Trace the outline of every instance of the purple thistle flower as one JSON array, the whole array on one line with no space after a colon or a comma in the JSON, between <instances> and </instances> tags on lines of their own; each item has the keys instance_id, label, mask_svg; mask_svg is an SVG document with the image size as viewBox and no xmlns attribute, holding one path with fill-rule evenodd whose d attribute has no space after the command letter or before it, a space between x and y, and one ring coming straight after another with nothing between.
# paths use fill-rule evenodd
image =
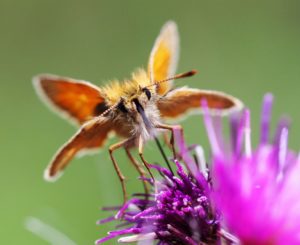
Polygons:
<instances>
[{"instance_id":1,"label":"purple thistle flower","mask_svg":"<svg viewBox=\"0 0 300 245\"><path fill-rule=\"evenodd\" d=\"M108 240L117 237L121 237L117 242L138 242L143 241L143 244L151 244L155 239L159 245L165 245L169 244L178 245L186 244L188 245L217 244L218 239L219 223L218 215L214 211L211 206L209 197L211 186L194 162L194 159L187 159L190 161L185 165L194 170L193 175L187 170L176 160L174 161L177 168L176 175L173 175L171 171L160 166L151 165L152 169L160 173L162 180L156 180L153 185L155 192L148 195L142 194L136 195L123 206L119 211L116 216L100 222L101 223L115 219L121 219L126 227L115 231L109 232L108 236L97 241L96 244L100 244ZM182 141L181 150L186 149ZM123 223L119 226L123 227Z\"/></svg>"},{"instance_id":2,"label":"purple thistle flower","mask_svg":"<svg viewBox=\"0 0 300 245\"><path fill-rule=\"evenodd\" d=\"M218 209L222 215L222 227L239 238L241 244L254 245L275 245L290 244L288 245L300 244L300 158L292 151L288 149L288 120L282 119L279 123L274 137L271 142L269 136L272 99L272 95L268 94L264 98L261 122L261 132L260 141L258 146L253 152L251 148L250 129L250 112L246 109L240 118L233 118L231 122L231 145L230 149L226 149L222 135L219 134L220 130L215 128L212 119L206 111L204 118L212 148L212 177L214 189L212 196Z\"/></svg>"}]
</instances>

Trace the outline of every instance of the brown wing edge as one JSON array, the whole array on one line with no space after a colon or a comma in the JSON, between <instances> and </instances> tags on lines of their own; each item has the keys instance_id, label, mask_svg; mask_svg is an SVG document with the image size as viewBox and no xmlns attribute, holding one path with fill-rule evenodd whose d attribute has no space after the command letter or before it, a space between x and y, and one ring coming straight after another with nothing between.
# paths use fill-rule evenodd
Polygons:
<instances>
[{"instance_id":1,"label":"brown wing edge","mask_svg":"<svg viewBox=\"0 0 300 245\"><path fill-rule=\"evenodd\" d=\"M48 165L44 172L44 179L49 182L56 182L63 174L63 170L72 159L75 155L69 156L69 159L65 162L64 163L64 167L59 169L60 170L55 171L52 169L56 168L57 163L56 165L55 163L59 157L64 152L62 151L66 148L73 138L70 139L70 140L61 147L58 150Z\"/></svg>"},{"instance_id":2,"label":"brown wing edge","mask_svg":"<svg viewBox=\"0 0 300 245\"><path fill-rule=\"evenodd\" d=\"M209 113L214 116L226 116L233 113L240 111L244 108L243 102L237 98L233 96L223 92L211 90L205 90L183 87L171 91L158 102L158 108L161 113L161 117L168 120L176 120L176 121L184 119L187 115L192 114L202 114L203 112L201 105L201 100L206 99L208 103ZM210 103L214 98L220 100L224 100L224 107L214 108L212 103ZM184 102L186 102L191 99L195 100L190 104Z\"/></svg>"},{"instance_id":3,"label":"brown wing edge","mask_svg":"<svg viewBox=\"0 0 300 245\"><path fill-rule=\"evenodd\" d=\"M171 77L175 75L176 69L178 64L180 47L179 46L180 40L179 36L178 29L176 22L172 20L168 20L162 27L159 34L155 40L154 44L150 53L148 61L148 74L151 81L165 79ZM167 42L171 57L169 62L170 62L168 67L165 67L167 73L165 77L159 78L155 78L156 74L154 69L156 60L155 61L155 57L158 51L161 46L160 46L163 42ZM167 93L173 86L173 81L169 81L157 86L157 92L162 95Z\"/></svg>"},{"instance_id":4,"label":"brown wing edge","mask_svg":"<svg viewBox=\"0 0 300 245\"><path fill-rule=\"evenodd\" d=\"M93 145L93 144L88 147L88 144L82 144L82 142L79 143L78 140L80 141L80 137L84 138L84 134L87 134L88 130L93 130L94 126L99 127L96 123L98 118L86 123L78 130L76 134L67 141L56 153L45 170L44 173L44 179L49 182L55 182L58 178L62 176L63 171L74 157L79 155L81 156L86 153L90 152L90 150L94 150L103 146L112 128L111 128L109 122L106 126L106 129L101 132L103 132L101 138L93 138L97 140L100 139L100 141ZM87 143L93 143L92 141L90 142ZM92 134L95 135L97 134Z\"/></svg>"},{"instance_id":5,"label":"brown wing edge","mask_svg":"<svg viewBox=\"0 0 300 245\"><path fill-rule=\"evenodd\" d=\"M60 116L68 121L73 125L77 127L81 125L79 121L75 118L65 111L61 109L51 101L51 100L47 95L41 85L41 83L43 79L56 80L60 79L61 80L65 80L70 82L83 84L93 88L99 92L100 93L101 93L100 89L96 86L89 82L88 81L75 79L63 76L60 76L52 74L42 73L44 74L38 74L32 78L32 83L38 96L41 100L51 111Z\"/></svg>"}]
</instances>

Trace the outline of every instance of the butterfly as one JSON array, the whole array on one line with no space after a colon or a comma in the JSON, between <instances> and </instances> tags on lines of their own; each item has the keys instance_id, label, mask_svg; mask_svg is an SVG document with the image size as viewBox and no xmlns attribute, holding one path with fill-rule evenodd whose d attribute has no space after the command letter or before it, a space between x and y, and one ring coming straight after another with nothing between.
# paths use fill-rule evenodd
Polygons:
<instances>
[{"instance_id":1,"label":"butterfly","mask_svg":"<svg viewBox=\"0 0 300 245\"><path fill-rule=\"evenodd\" d=\"M46 74L36 76L33 80L34 86L40 98L60 115L76 123L79 127L78 131L57 151L46 170L44 175L46 180L55 180L62 172L73 158L83 153L103 147L107 138L113 133L123 140L109 147L109 155L120 180L125 201L127 195L124 176L121 171L114 156L114 151L120 148L124 148L129 158L141 176L145 177L145 172L138 162L131 154L131 148L137 148L141 159L149 173L153 177L143 153L144 143L163 130L171 132L171 144L174 150L173 125L165 124L168 119L176 120L190 112L201 111L200 101L205 99L211 113L217 112L223 114L227 114L242 108L244 104L238 99L222 92L185 87L174 88L173 80L194 75L195 71L175 75L179 54L179 37L176 22L168 21L162 28L155 42L150 55L147 69L138 69L132 75L130 79L121 82L113 81L101 88L86 81Z\"/></svg>"}]
</instances>

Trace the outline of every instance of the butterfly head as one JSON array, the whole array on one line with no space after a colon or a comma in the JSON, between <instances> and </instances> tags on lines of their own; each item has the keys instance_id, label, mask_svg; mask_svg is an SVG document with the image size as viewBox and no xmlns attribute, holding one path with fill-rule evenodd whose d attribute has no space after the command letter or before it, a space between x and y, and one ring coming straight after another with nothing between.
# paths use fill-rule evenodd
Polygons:
<instances>
[{"instance_id":1,"label":"butterfly head","mask_svg":"<svg viewBox=\"0 0 300 245\"><path fill-rule=\"evenodd\" d=\"M122 96L116 104L116 106L115 106L117 114L121 114L122 116L129 117L135 121L138 122L143 122L147 128L152 126L151 125L150 121L149 123L148 114L149 108L153 107L155 103L156 97L155 90L144 87L139 86L134 93L129 95L130 96Z\"/></svg>"}]
</instances>

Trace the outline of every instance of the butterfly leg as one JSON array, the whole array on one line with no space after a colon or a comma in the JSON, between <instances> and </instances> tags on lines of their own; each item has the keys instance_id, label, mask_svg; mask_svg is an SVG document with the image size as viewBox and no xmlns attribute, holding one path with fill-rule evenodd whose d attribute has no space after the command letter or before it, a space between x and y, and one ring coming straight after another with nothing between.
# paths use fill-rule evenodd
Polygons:
<instances>
[{"instance_id":1,"label":"butterfly leg","mask_svg":"<svg viewBox=\"0 0 300 245\"><path fill-rule=\"evenodd\" d=\"M163 132L163 140L166 146L167 145L172 151L172 146L169 139L168 134L168 132Z\"/></svg>"},{"instance_id":2,"label":"butterfly leg","mask_svg":"<svg viewBox=\"0 0 300 245\"><path fill-rule=\"evenodd\" d=\"M128 157L138 172L142 178L144 190L146 195L150 194L149 193L149 189L147 185L147 181L145 180L146 174L142 167L141 167L139 163L132 155L129 149L127 148L125 148L126 153Z\"/></svg>"},{"instance_id":3,"label":"butterfly leg","mask_svg":"<svg viewBox=\"0 0 300 245\"><path fill-rule=\"evenodd\" d=\"M138 149L140 157L143 163L147 170L153 181L154 182L155 180L153 175L150 170L149 164L145 159L143 153L144 144L143 139L140 135L138 143Z\"/></svg>"},{"instance_id":4,"label":"butterfly leg","mask_svg":"<svg viewBox=\"0 0 300 245\"><path fill-rule=\"evenodd\" d=\"M159 124L155 126L157 127L155 128L169 130L171 133L171 137L170 142L173 153L174 158L176 158L177 155L176 152L174 141L174 131L175 129L179 130L182 138L183 138L183 129L181 125L169 125L163 124Z\"/></svg>"},{"instance_id":5,"label":"butterfly leg","mask_svg":"<svg viewBox=\"0 0 300 245\"><path fill-rule=\"evenodd\" d=\"M127 193L125 183L125 178L121 171L121 170L118 165L113 155L113 152L118 149L125 146L128 141L129 140L125 140L123 141L122 141L110 146L109 149L109 151L110 157L113 163L115 170L116 171L120 181L122 188L123 194L123 198L124 204L127 200Z\"/></svg>"}]
</instances>

